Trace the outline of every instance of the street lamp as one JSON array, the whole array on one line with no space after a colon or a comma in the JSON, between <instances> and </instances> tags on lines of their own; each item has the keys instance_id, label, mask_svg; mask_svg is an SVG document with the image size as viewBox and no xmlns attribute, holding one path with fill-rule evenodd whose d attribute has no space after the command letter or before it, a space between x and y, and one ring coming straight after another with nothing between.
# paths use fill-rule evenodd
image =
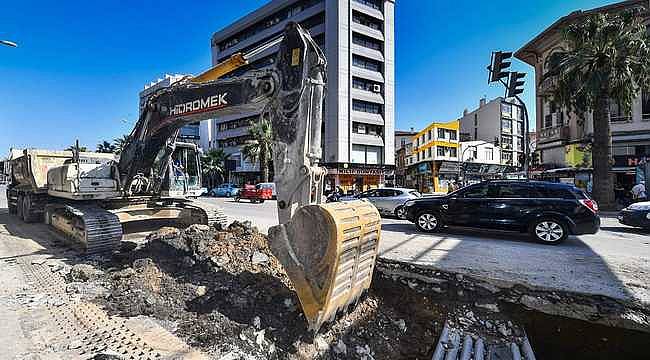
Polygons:
<instances>
[{"instance_id":1,"label":"street lamp","mask_svg":"<svg viewBox=\"0 0 650 360\"><path fill-rule=\"evenodd\" d=\"M468 145L461 153L461 155L457 162L458 162L458 179L459 181L463 180L463 184L465 183L464 174L463 175L464 156L466 151L473 148L474 149L478 152L478 147L482 145L488 144L492 144L486 141L482 141L476 144L470 145Z\"/></svg>"},{"instance_id":2,"label":"street lamp","mask_svg":"<svg viewBox=\"0 0 650 360\"><path fill-rule=\"evenodd\" d=\"M17 47L18 45L14 42L6 40L0 40L0 44L1 44L12 47Z\"/></svg>"}]
</instances>

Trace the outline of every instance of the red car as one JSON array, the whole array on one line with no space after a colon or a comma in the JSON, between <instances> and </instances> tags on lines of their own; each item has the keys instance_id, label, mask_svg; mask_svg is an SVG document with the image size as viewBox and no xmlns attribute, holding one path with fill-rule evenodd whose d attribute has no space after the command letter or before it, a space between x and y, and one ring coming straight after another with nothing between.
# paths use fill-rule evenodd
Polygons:
<instances>
[{"instance_id":1,"label":"red car","mask_svg":"<svg viewBox=\"0 0 650 360\"><path fill-rule=\"evenodd\" d=\"M258 202L263 203L264 201L272 198L272 188L264 188L259 185L244 185L244 186L235 197L234 200L238 202L242 199L247 199L254 203Z\"/></svg>"}]
</instances>

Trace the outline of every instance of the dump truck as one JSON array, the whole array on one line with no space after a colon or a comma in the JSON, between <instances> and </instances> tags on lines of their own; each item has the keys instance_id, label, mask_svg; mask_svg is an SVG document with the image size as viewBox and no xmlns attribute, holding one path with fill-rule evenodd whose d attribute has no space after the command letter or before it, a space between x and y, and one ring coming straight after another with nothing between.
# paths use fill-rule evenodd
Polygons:
<instances>
[{"instance_id":1,"label":"dump truck","mask_svg":"<svg viewBox=\"0 0 650 360\"><path fill-rule=\"evenodd\" d=\"M27 221L35 220L41 211L46 222L83 246L87 251L114 250L122 235L120 224L131 221L148 221L154 219L167 219L185 223L218 223L224 215L221 210L183 198L161 196L168 174L183 166L174 160L177 136L182 126L199 121L244 113L259 113L259 121L269 121L272 126L272 152L279 224L269 229L268 241L271 250L285 269L295 288L310 329L314 331L356 302L370 286L380 241L380 218L377 209L364 200L327 204L322 203L326 169L320 166L326 65L324 54L306 30L295 23L289 23L282 36L244 54L238 54L195 77L188 77L150 95L136 124L117 161L93 154L79 152L55 153L25 151L23 160L16 162L19 179L9 190L13 211ZM246 64L251 56L275 46L279 50L271 67L241 71L234 77L232 72Z\"/></svg>"}]
</instances>

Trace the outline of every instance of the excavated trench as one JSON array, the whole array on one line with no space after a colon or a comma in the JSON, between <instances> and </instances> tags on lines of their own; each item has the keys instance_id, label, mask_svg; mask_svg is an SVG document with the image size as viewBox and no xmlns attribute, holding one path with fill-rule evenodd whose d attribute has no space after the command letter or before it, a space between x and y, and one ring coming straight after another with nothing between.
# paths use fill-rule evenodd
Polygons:
<instances>
[{"instance_id":1,"label":"excavated trench","mask_svg":"<svg viewBox=\"0 0 650 360\"><path fill-rule=\"evenodd\" d=\"M446 321L457 324L490 341L498 342L527 334L538 359L646 359L650 333L608 326L546 314L510 300L517 296L545 297L520 288L501 289L465 276L418 268L407 264L379 261L371 290L354 310L326 326L316 336L309 334L290 281L266 245L265 237L246 224L235 223L226 232L194 226L182 231L167 228L150 235L145 244L125 246L123 251L111 260L89 259L85 262L97 270L80 277L73 270L68 280L108 289L93 300L112 313L128 317L143 315L155 318L161 325L182 338L189 344L217 358L248 359L431 359L437 340ZM562 295L554 294L556 303L562 303Z\"/></svg>"}]
</instances>

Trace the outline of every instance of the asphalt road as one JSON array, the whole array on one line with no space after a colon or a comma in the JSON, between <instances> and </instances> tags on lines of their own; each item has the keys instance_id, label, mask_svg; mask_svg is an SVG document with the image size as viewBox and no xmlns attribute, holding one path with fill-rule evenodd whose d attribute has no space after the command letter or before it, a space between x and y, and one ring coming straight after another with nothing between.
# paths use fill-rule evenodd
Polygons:
<instances>
[{"instance_id":1,"label":"asphalt road","mask_svg":"<svg viewBox=\"0 0 650 360\"><path fill-rule=\"evenodd\" d=\"M407 262L442 270L470 275L494 281L523 284L535 288L566 291L607 296L650 306L650 233L622 225L614 217L603 217L601 231L596 234L569 238L565 243L555 246L535 243L524 234L459 228L448 228L436 234L421 234L410 222L386 218L382 219L382 233L380 254L382 258ZM277 224L276 201L267 201L262 204L254 204L244 201L237 203L231 199L219 198L202 198L201 201L215 202L221 205L231 219L249 220L264 233L271 226Z\"/></svg>"}]
</instances>

